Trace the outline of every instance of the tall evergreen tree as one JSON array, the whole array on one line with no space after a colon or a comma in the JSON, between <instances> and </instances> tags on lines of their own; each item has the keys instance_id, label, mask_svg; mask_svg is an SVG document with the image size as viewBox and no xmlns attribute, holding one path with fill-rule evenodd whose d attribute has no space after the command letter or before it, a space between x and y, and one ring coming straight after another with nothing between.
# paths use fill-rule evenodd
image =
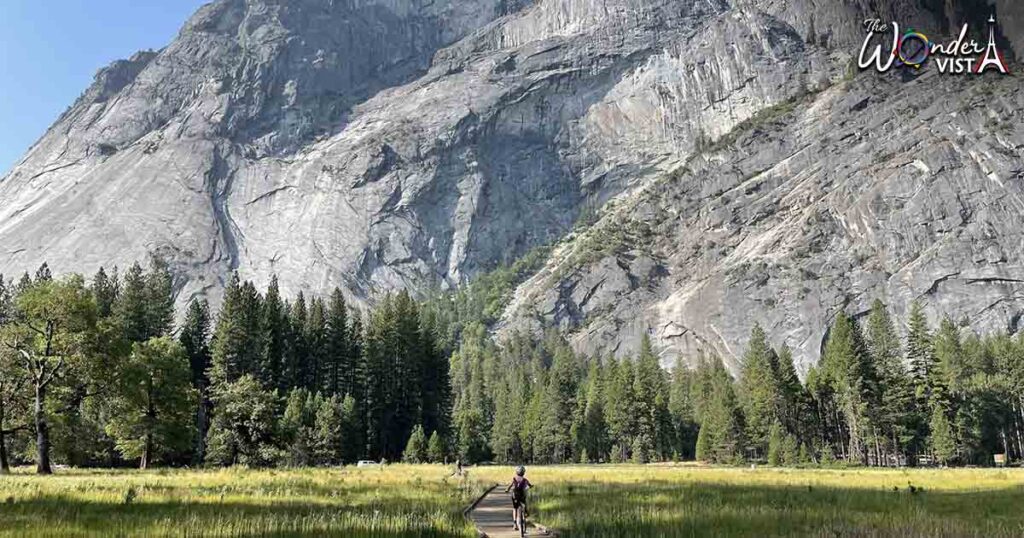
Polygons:
<instances>
[{"instance_id":1,"label":"tall evergreen tree","mask_svg":"<svg viewBox=\"0 0 1024 538\"><path fill-rule=\"evenodd\" d=\"M869 415L869 411L874 403L876 384L876 377L859 328L855 321L844 313L840 312L830 330L821 365L827 380L831 384L842 419L842 434L845 434L847 453L852 460L866 463L868 456L867 442L873 427Z\"/></svg>"},{"instance_id":2,"label":"tall evergreen tree","mask_svg":"<svg viewBox=\"0 0 1024 538\"><path fill-rule=\"evenodd\" d=\"M255 289L250 282L240 283L236 274L226 289L213 340L210 378L215 383L232 383L244 375L254 375L257 371L262 348L262 341L259 328L260 312L260 299Z\"/></svg>"},{"instance_id":3,"label":"tall evergreen tree","mask_svg":"<svg viewBox=\"0 0 1024 538\"><path fill-rule=\"evenodd\" d=\"M446 463L447 452L444 440L439 433L435 431L430 437L427 450L429 462L437 464Z\"/></svg>"},{"instance_id":4,"label":"tall evergreen tree","mask_svg":"<svg viewBox=\"0 0 1024 538\"><path fill-rule=\"evenodd\" d=\"M933 340L934 367L928 372L927 386L930 397L930 403L932 407L939 406L943 407L947 413L954 413L957 401L963 394L963 389L970 372L966 363L966 357L962 347L960 330L950 318L946 317L942 320Z\"/></svg>"},{"instance_id":5,"label":"tall evergreen tree","mask_svg":"<svg viewBox=\"0 0 1024 538\"><path fill-rule=\"evenodd\" d=\"M636 400L634 390L634 368L632 362L628 360L622 360L615 364L610 372L610 378L606 386L607 393L606 402L607 418L612 449L611 460L616 461L625 461L629 459L636 434L638 429L636 407Z\"/></svg>"},{"instance_id":6,"label":"tall evergreen tree","mask_svg":"<svg viewBox=\"0 0 1024 538\"><path fill-rule=\"evenodd\" d=\"M107 318L113 315L120 293L120 283L115 269L113 276L108 275L102 266L97 272L93 279L92 286L92 291L97 304L97 313L100 318Z\"/></svg>"},{"instance_id":7,"label":"tall evergreen tree","mask_svg":"<svg viewBox=\"0 0 1024 538\"><path fill-rule=\"evenodd\" d=\"M699 428L695 401L698 396L695 391L696 377L687 365L682 357L678 357L672 372L669 406L676 435L674 450L682 459L693 459L697 457L693 450L696 445Z\"/></svg>"},{"instance_id":8,"label":"tall evergreen tree","mask_svg":"<svg viewBox=\"0 0 1024 538\"><path fill-rule=\"evenodd\" d=\"M145 298L146 340L170 335L174 325L174 301L173 278L167 261L155 256L150 259L150 271L145 276Z\"/></svg>"},{"instance_id":9,"label":"tall evergreen tree","mask_svg":"<svg viewBox=\"0 0 1024 538\"><path fill-rule=\"evenodd\" d=\"M578 374L576 367L576 358L567 344L561 344L555 352L544 395L544 413L540 431L537 432L536 449L542 461L553 463L561 463L573 461L572 445L570 434L577 392Z\"/></svg>"},{"instance_id":10,"label":"tall evergreen tree","mask_svg":"<svg viewBox=\"0 0 1024 538\"><path fill-rule=\"evenodd\" d=\"M344 452L344 425L342 403L341 397L337 395L324 397L317 409L314 422L315 428L314 454L316 463L320 465L336 465L342 463Z\"/></svg>"},{"instance_id":11,"label":"tall evergreen tree","mask_svg":"<svg viewBox=\"0 0 1024 538\"><path fill-rule=\"evenodd\" d=\"M261 344L259 362L258 375L261 382L265 387L276 388L280 391L285 392L290 388L286 377L284 364L286 351L288 329L286 308L280 296L278 280L275 275L270 283L263 301L259 324Z\"/></svg>"},{"instance_id":12,"label":"tall evergreen tree","mask_svg":"<svg viewBox=\"0 0 1024 538\"><path fill-rule=\"evenodd\" d=\"M873 304L867 322L865 340L878 375L880 388L879 405L876 415L886 444L893 453L909 456L918 450L921 440L917 439L918 425L919 420L910 375L903 361L900 341L888 311L882 301L876 300Z\"/></svg>"},{"instance_id":13,"label":"tall evergreen tree","mask_svg":"<svg viewBox=\"0 0 1024 538\"><path fill-rule=\"evenodd\" d=\"M777 368L775 372L777 391L777 401L778 417L785 433L796 438L806 438L811 434L806 424L809 407L808 396L797 374L791 349L784 344L780 349L777 356Z\"/></svg>"},{"instance_id":14,"label":"tall evergreen tree","mask_svg":"<svg viewBox=\"0 0 1024 538\"><path fill-rule=\"evenodd\" d=\"M349 385L349 370L356 367L351 357L351 346L349 342L349 330L347 318L348 310L344 297L340 289L334 289L327 307L322 370L323 387L326 393L332 395L344 395L352 392L353 387Z\"/></svg>"},{"instance_id":15,"label":"tall evergreen tree","mask_svg":"<svg viewBox=\"0 0 1024 538\"><path fill-rule=\"evenodd\" d=\"M746 436L750 448L754 449L759 456L764 456L767 450L769 431L772 425L780 420L779 397L780 391L776 379L776 373L778 369L778 357L767 341L767 336L761 327L755 324L752 330L747 349L742 359L741 372L739 378L738 394L744 414L747 429Z\"/></svg>"},{"instance_id":16,"label":"tall evergreen tree","mask_svg":"<svg viewBox=\"0 0 1024 538\"><path fill-rule=\"evenodd\" d=\"M403 460L408 463L425 463L429 461L428 448L428 440L422 426L416 426L412 431L405 449L403 452Z\"/></svg>"},{"instance_id":17,"label":"tall evergreen tree","mask_svg":"<svg viewBox=\"0 0 1024 538\"><path fill-rule=\"evenodd\" d=\"M668 436L665 430L668 426L662 419L664 410L668 406L663 397L667 390L667 381L665 373L653 351L649 337L645 334L642 339L633 379L633 393L635 398L637 426L636 436L633 443L634 453L637 449L645 452L640 455L634 454L633 457L645 461L650 461L658 450L664 448L664 439Z\"/></svg>"},{"instance_id":18,"label":"tall evergreen tree","mask_svg":"<svg viewBox=\"0 0 1024 538\"><path fill-rule=\"evenodd\" d=\"M930 445L933 454L937 462L944 465L952 461L956 452L956 443L949 419L946 415L946 411L940 406L936 405L933 409L929 427L931 432Z\"/></svg>"},{"instance_id":19,"label":"tall evergreen tree","mask_svg":"<svg viewBox=\"0 0 1024 538\"><path fill-rule=\"evenodd\" d=\"M290 388L306 387L310 347L310 343L307 337L307 326L309 315L306 300L304 294L300 292L291 307L288 325L288 333L284 374L284 385Z\"/></svg>"},{"instance_id":20,"label":"tall evergreen tree","mask_svg":"<svg viewBox=\"0 0 1024 538\"><path fill-rule=\"evenodd\" d=\"M305 329L305 337L307 357L303 364L302 375L302 385L313 391L319 390L323 385L322 372L325 352L326 322L326 314L323 301L318 297L312 297L309 303L309 315Z\"/></svg>"},{"instance_id":21,"label":"tall evergreen tree","mask_svg":"<svg viewBox=\"0 0 1024 538\"><path fill-rule=\"evenodd\" d=\"M146 275L140 264L134 263L124 275L121 292L117 302L114 307L114 311L121 324L123 335L128 342L143 342L149 339L151 334L148 304L149 297L147 288Z\"/></svg>"},{"instance_id":22,"label":"tall evergreen tree","mask_svg":"<svg viewBox=\"0 0 1024 538\"><path fill-rule=\"evenodd\" d=\"M733 384L733 380L725 369L720 360L710 359L704 367L709 368L710 393L701 413L701 424L697 447L698 459L715 462L730 462L742 459L745 452L744 424L741 406L736 396Z\"/></svg>"},{"instance_id":23,"label":"tall evergreen tree","mask_svg":"<svg viewBox=\"0 0 1024 538\"><path fill-rule=\"evenodd\" d=\"M933 371L935 362L930 331L927 319L923 311L921 304L915 301L911 306L908 322L906 352L911 374L919 401L927 401L928 397L927 387Z\"/></svg>"},{"instance_id":24,"label":"tall evergreen tree","mask_svg":"<svg viewBox=\"0 0 1024 538\"><path fill-rule=\"evenodd\" d=\"M189 305L184 323L179 334L179 342L184 350L190 368L192 385L197 394L196 401L195 418L196 432L193 459L194 463L201 463L205 456L205 443L209 425L209 418L212 406L209 396L209 369L211 365L211 354L209 345L210 333L210 316L208 303L194 298Z\"/></svg>"}]
</instances>

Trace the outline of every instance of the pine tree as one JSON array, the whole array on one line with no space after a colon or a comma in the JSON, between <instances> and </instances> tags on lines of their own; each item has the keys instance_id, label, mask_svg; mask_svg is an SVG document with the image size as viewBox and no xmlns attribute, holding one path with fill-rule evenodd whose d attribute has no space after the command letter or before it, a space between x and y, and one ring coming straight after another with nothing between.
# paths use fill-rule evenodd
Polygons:
<instances>
[{"instance_id":1,"label":"pine tree","mask_svg":"<svg viewBox=\"0 0 1024 538\"><path fill-rule=\"evenodd\" d=\"M775 467L780 466L784 461L784 457L783 453L785 440L782 425L778 422L774 422L770 428L768 441L767 456L768 465Z\"/></svg>"},{"instance_id":2,"label":"pine tree","mask_svg":"<svg viewBox=\"0 0 1024 538\"><path fill-rule=\"evenodd\" d=\"M523 365L512 363L505 372L505 377L495 388L495 412L493 425L491 429L490 444L493 452L499 461L506 463L511 463L523 461L523 441L521 435L525 427L524 411L527 405L527 384Z\"/></svg>"},{"instance_id":3,"label":"pine tree","mask_svg":"<svg viewBox=\"0 0 1024 538\"><path fill-rule=\"evenodd\" d=\"M573 460L572 455L571 431L578 381L578 372L576 368L576 357L566 343L560 342L555 351L547 385L544 391L544 413L540 431L537 434L536 446L542 461L553 463L561 463Z\"/></svg>"},{"instance_id":4,"label":"pine tree","mask_svg":"<svg viewBox=\"0 0 1024 538\"><path fill-rule=\"evenodd\" d=\"M901 454L916 451L916 410L912 386L907 369L903 363L899 340L894 325L884 304L877 299L873 304L868 318L865 339L868 350L878 373L880 390L879 407L876 413L884 442L894 452Z\"/></svg>"},{"instance_id":5,"label":"pine tree","mask_svg":"<svg viewBox=\"0 0 1024 538\"><path fill-rule=\"evenodd\" d=\"M762 328L755 324L752 330L747 349L742 359L741 373L739 379L738 392L747 426L746 434L751 446L759 454L764 455L767 448L769 431L772 424L779 420L779 389L776 382L776 375L778 360L777 356L767 341L767 337Z\"/></svg>"},{"instance_id":6,"label":"pine tree","mask_svg":"<svg viewBox=\"0 0 1024 538\"><path fill-rule=\"evenodd\" d=\"M607 386L606 407L613 461L627 461L638 427L637 422L636 401L634 390L634 370L632 362L628 360L622 360L613 366L609 372L610 378Z\"/></svg>"},{"instance_id":7,"label":"pine tree","mask_svg":"<svg viewBox=\"0 0 1024 538\"><path fill-rule=\"evenodd\" d=\"M326 351L325 341L326 337L326 313L323 301L319 298L315 297L310 300L309 315L304 333L305 337L307 357L303 364L301 385L311 390L319 390L324 385L322 377L323 362Z\"/></svg>"},{"instance_id":8,"label":"pine tree","mask_svg":"<svg viewBox=\"0 0 1024 538\"><path fill-rule=\"evenodd\" d=\"M640 433L635 437L631 451L632 454L631 459L633 464L645 464L650 462L650 455L652 451L650 447L653 446L653 441L648 438L646 433Z\"/></svg>"},{"instance_id":9,"label":"pine tree","mask_svg":"<svg viewBox=\"0 0 1024 538\"><path fill-rule=\"evenodd\" d=\"M658 441L663 441L667 433L663 430L667 427L662 419L665 405L664 400L659 400L660 396L667 392L667 379L657 357L654 353L649 337L645 334L641 341L641 346L634 373L633 385L636 419L636 434L632 444L633 458L648 462L657 449L664 449ZM642 450L643 454L636 454L636 450Z\"/></svg>"},{"instance_id":10,"label":"pine tree","mask_svg":"<svg viewBox=\"0 0 1024 538\"><path fill-rule=\"evenodd\" d=\"M428 455L428 462L437 464L445 463L447 458L447 453L444 439L440 436L439 432L435 431L431 435L428 443L428 447L427 451Z\"/></svg>"},{"instance_id":11,"label":"pine tree","mask_svg":"<svg viewBox=\"0 0 1024 538\"><path fill-rule=\"evenodd\" d=\"M53 280L51 271L47 263L43 262L37 270L34 277L34 283L43 283L48 282Z\"/></svg>"},{"instance_id":12,"label":"pine tree","mask_svg":"<svg viewBox=\"0 0 1024 538\"><path fill-rule=\"evenodd\" d=\"M696 396L694 386L696 382L696 377L687 366L683 359L679 356L672 371L669 405L670 412L676 437L674 449L682 459L694 459L696 455L694 449L699 429L699 425L696 414Z\"/></svg>"},{"instance_id":13,"label":"pine tree","mask_svg":"<svg viewBox=\"0 0 1024 538\"><path fill-rule=\"evenodd\" d=\"M108 276L104 268L102 266L93 278L92 291L97 304L97 313L100 318L107 318L111 316L117 303L120 292L120 284L115 270L114 276Z\"/></svg>"},{"instance_id":14,"label":"pine tree","mask_svg":"<svg viewBox=\"0 0 1024 538\"><path fill-rule=\"evenodd\" d=\"M710 462L712 457L711 449L710 426L706 427L700 426L695 447L695 460L702 462Z\"/></svg>"},{"instance_id":15,"label":"pine tree","mask_svg":"<svg viewBox=\"0 0 1024 538\"><path fill-rule=\"evenodd\" d=\"M800 463L800 458L797 438L791 434L785 434L783 438L781 452L781 456L780 460L783 465L794 465Z\"/></svg>"},{"instance_id":16,"label":"pine tree","mask_svg":"<svg viewBox=\"0 0 1024 538\"><path fill-rule=\"evenodd\" d=\"M283 414L280 420L278 429L280 440L284 447L284 463L289 466L300 467L310 465L314 462L313 448L314 428L316 405L312 396L304 389L299 388L293 390L289 393Z\"/></svg>"},{"instance_id":17,"label":"pine tree","mask_svg":"<svg viewBox=\"0 0 1024 538\"><path fill-rule=\"evenodd\" d=\"M934 337L933 346L934 366L929 373L927 382L929 391L931 406L941 406L949 413L954 412L958 398L961 394L969 372L961 342L960 330L950 318L946 317L940 323L939 328Z\"/></svg>"},{"instance_id":18,"label":"pine tree","mask_svg":"<svg viewBox=\"0 0 1024 538\"><path fill-rule=\"evenodd\" d=\"M342 395L350 393L353 388L350 384L348 371L356 366L351 358L351 347L349 341L349 330L347 318L347 306L341 290L336 288L333 292L327 307L327 315L324 339L324 351L322 369L322 374L324 389L327 394L333 395L337 394Z\"/></svg>"},{"instance_id":19,"label":"pine tree","mask_svg":"<svg viewBox=\"0 0 1024 538\"><path fill-rule=\"evenodd\" d=\"M866 463L868 455L867 440L873 427L869 417L869 410L874 403L875 388L877 384L875 374L858 326L846 313L840 312L831 328L820 366L835 395L835 400L842 419L840 435L845 433L848 457L852 460Z\"/></svg>"},{"instance_id":20,"label":"pine tree","mask_svg":"<svg viewBox=\"0 0 1024 538\"><path fill-rule=\"evenodd\" d=\"M210 325L208 302L193 299L188 308L179 336L179 342L185 353L190 369L192 386L196 391L195 426L196 430L193 463L201 463L205 456L205 441L209 426L209 418L212 407L209 397L209 381L208 371L211 365L211 355L209 347Z\"/></svg>"},{"instance_id":21,"label":"pine tree","mask_svg":"<svg viewBox=\"0 0 1024 538\"><path fill-rule=\"evenodd\" d=\"M921 304L915 301L912 305L908 322L908 327L906 351L911 375L918 394L918 400L926 402L928 397L927 388L935 364L930 332L927 319L924 314Z\"/></svg>"},{"instance_id":22,"label":"pine tree","mask_svg":"<svg viewBox=\"0 0 1024 538\"><path fill-rule=\"evenodd\" d=\"M701 414L701 431L698 437L698 445L703 455L702 460L716 462L730 462L742 459L745 452L744 426L742 412L733 387L733 381L719 359L709 363L711 368L710 392ZM703 434L704 440L699 439ZM700 446L703 441L704 447Z\"/></svg>"},{"instance_id":23,"label":"pine tree","mask_svg":"<svg viewBox=\"0 0 1024 538\"><path fill-rule=\"evenodd\" d=\"M343 437L345 426L343 418L342 399L337 395L321 398L315 414L314 429L314 448L315 462L319 465L336 465L341 463L343 459Z\"/></svg>"},{"instance_id":24,"label":"pine tree","mask_svg":"<svg viewBox=\"0 0 1024 538\"><path fill-rule=\"evenodd\" d=\"M416 426L413 430L403 452L403 460L407 463L425 463L429 461L428 448L428 442L426 435L422 426Z\"/></svg>"},{"instance_id":25,"label":"pine tree","mask_svg":"<svg viewBox=\"0 0 1024 538\"><path fill-rule=\"evenodd\" d=\"M956 451L956 443L950 423L944 410L939 406L934 406L931 419L929 426L931 433L930 443L931 449L938 463L945 465L951 461L955 455Z\"/></svg>"},{"instance_id":26,"label":"pine tree","mask_svg":"<svg viewBox=\"0 0 1024 538\"><path fill-rule=\"evenodd\" d=\"M587 460L600 461L606 457L609 449L608 430L604 409L604 391L602 375L597 363L593 362L587 377L588 384L585 394L581 438L582 451L587 453Z\"/></svg>"},{"instance_id":27,"label":"pine tree","mask_svg":"<svg viewBox=\"0 0 1024 538\"><path fill-rule=\"evenodd\" d=\"M366 390L367 444L370 457L377 459L382 458L395 459L394 447L396 441L393 435L394 429L392 425L395 417L395 402L397 389L397 377L403 373L397 371L396 358L398 351L396 345L397 317L391 296L386 296L372 313L366 332L365 353L367 386Z\"/></svg>"},{"instance_id":28,"label":"pine tree","mask_svg":"<svg viewBox=\"0 0 1024 538\"><path fill-rule=\"evenodd\" d=\"M342 430L342 450L341 455L343 463L353 463L361 458L365 447L363 423L358 402L350 393L343 398L341 410Z\"/></svg>"},{"instance_id":29,"label":"pine tree","mask_svg":"<svg viewBox=\"0 0 1024 538\"><path fill-rule=\"evenodd\" d=\"M169 266L166 261L159 257L153 256L150 261L150 271L145 276L145 292L146 302L145 306L146 334L147 339L156 338L170 335L174 324L174 303L173 280Z\"/></svg>"},{"instance_id":30,"label":"pine tree","mask_svg":"<svg viewBox=\"0 0 1024 538\"><path fill-rule=\"evenodd\" d=\"M305 379L309 349L309 344L306 337L306 327L308 319L308 311L304 294L300 292L290 307L286 328L287 334L283 376L285 380L283 384L290 388L306 388Z\"/></svg>"},{"instance_id":31,"label":"pine tree","mask_svg":"<svg viewBox=\"0 0 1024 538\"><path fill-rule=\"evenodd\" d=\"M418 334L419 338L418 346L420 353L420 387L421 423L427 431L441 431L444 435L449 431L452 408L452 388L450 383L449 362L448 357L444 355L434 330L421 322Z\"/></svg>"},{"instance_id":32,"label":"pine tree","mask_svg":"<svg viewBox=\"0 0 1024 538\"><path fill-rule=\"evenodd\" d=\"M231 383L246 375L256 375L262 348L259 327L260 298L250 282L240 283L235 274L225 291L223 303L219 314L212 346L211 366L209 373L212 383Z\"/></svg>"},{"instance_id":33,"label":"pine tree","mask_svg":"<svg viewBox=\"0 0 1024 538\"><path fill-rule=\"evenodd\" d=\"M777 399L778 417L785 431L790 435L798 437L808 437L810 429L806 423L809 406L808 396L796 372L791 350L787 345L783 345L778 352L777 367L775 374L775 381L777 389Z\"/></svg>"},{"instance_id":34,"label":"pine tree","mask_svg":"<svg viewBox=\"0 0 1024 538\"><path fill-rule=\"evenodd\" d=\"M149 299L147 287L146 276L140 264L134 263L124 275L122 288L119 298L114 307L114 311L120 322L123 334L128 342L145 342L151 335L149 313L147 304Z\"/></svg>"},{"instance_id":35,"label":"pine tree","mask_svg":"<svg viewBox=\"0 0 1024 538\"><path fill-rule=\"evenodd\" d=\"M261 306L259 325L260 350L259 365L257 370L259 379L263 386L269 388L275 388L283 392L289 389L288 380L285 375L285 357L287 342L287 316L284 304L280 296L278 279L275 275L271 281Z\"/></svg>"}]
</instances>

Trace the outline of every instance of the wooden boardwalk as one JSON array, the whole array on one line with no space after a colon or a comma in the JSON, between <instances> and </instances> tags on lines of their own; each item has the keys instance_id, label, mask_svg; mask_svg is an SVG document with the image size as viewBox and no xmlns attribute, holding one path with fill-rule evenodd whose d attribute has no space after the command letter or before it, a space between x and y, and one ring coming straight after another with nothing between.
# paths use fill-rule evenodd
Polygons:
<instances>
[{"instance_id":1,"label":"wooden boardwalk","mask_svg":"<svg viewBox=\"0 0 1024 538\"><path fill-rule=\"evenodd\" d=\"M482 535L488 538L519 538L520 533L513 528L511 497L500 487L495 487L486 494L469 513L468 516ZM539 528L528 522L528 531L527 536L554 536L558 535L543 528Z\"/></svg>"}]
</instances>

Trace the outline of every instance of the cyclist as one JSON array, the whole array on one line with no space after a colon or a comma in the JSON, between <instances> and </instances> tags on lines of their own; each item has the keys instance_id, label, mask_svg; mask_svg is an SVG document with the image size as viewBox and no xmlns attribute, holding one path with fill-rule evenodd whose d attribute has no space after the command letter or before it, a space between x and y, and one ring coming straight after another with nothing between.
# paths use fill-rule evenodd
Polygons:
<instances>
[{"instance_id":1,"label":"cyclist","mask_svg":"<svg viewBox=\"0 0 1024 538\"><path fill-rule=\"evenodd\" d=\"M533 486L525 476L527 470L522 466L518 466L515 471L515 475L505 491L507 493L512 491L513 515L514 529L521 530L519 527L520 515L519 511L523 510L522 521L525 522L527 510L527 490Z\"/></svg>"}]
</instances>

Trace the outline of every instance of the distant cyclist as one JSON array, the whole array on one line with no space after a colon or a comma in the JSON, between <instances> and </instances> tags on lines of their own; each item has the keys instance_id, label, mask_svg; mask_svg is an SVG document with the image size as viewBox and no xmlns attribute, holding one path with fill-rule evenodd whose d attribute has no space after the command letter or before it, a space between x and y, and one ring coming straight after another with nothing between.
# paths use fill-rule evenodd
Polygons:
<instances>
[{"instance_id":1,"label":"distant cyclist","mask_svg":"<svg viewBox=\"0 0 1024 538\"><path fill-rule=\"evenodd\" d=\"M507 493L511 491L512 495L514 528L517 530L525 530L520 528L520 521L525 523L527 511L527 490L533 486L525 476L527 470L522 466L518 466L515 471L515 475L505 491Z\"/></svg>"}]
</instances>

